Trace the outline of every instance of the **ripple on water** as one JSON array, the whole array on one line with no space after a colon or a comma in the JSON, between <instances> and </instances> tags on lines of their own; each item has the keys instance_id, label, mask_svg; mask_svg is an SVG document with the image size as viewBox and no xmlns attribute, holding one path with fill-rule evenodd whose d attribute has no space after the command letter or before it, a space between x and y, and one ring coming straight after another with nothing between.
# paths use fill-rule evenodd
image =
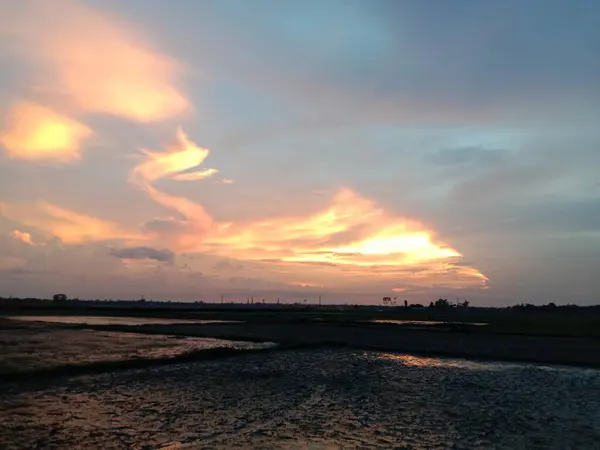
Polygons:
<instances>
[{"instance_id":1,"label":"ripple on water","mask_svg":"<svg viewBox=\"0 0 600 450\"><path fill-rule=\"evenodd\" d=\"M486 364L403 356L396 358L384 353L341 351L288 351L119 373L75 378L50 388L26 388L11 390L0 397L0 410L6 419L0 434L0 447L5 448L25 448L41 442L46 447L88 446L94 448L152 447L197 448L408 448L592 449L600 442L600 371L493 363L490 371Z\"/></svg>"}]
</instances>

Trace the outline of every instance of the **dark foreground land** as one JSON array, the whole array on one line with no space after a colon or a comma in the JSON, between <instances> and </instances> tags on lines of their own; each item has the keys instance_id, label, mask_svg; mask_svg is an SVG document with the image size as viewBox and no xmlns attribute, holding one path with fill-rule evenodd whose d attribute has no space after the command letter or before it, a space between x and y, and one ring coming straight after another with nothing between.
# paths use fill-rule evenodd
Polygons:
<instances>
[{"instance_id":1,"label":"dark foreground land","mask_svg":"<svg viewBox=\"0 0 600 450\"><path fill-rule=\"evenodd\" d=\"M323 449L372 448L431 449L593 449L600 441L600 369L600 341L593 326L598 316L573 312L561 315L546 311L519 313L500 311L396 311L374 308L361 310L293 308L175 310L134 309L51 308L26 312L64 323L46 323L0 318L0 449L43 448L160 448L164 449L239 448ZM188 320L236 320L240 322L192 323ZM380 323L372 320L406 320L410 322Z\"/></svg>"},{"instance_id":2,"label":"dark foreground land","mask_svg":"<svg viewBox=\"0 0 600 450\"><path fill-rule=\"evenodd\" d=\"M235 340L276 342L290 346L336 347L357 349L400 352L422 355L456 357L491 360L529 362L549 364L569 365L600 368L600 340L591 338L541 336L488 333L446 329L413 329L392 324L342 324L300 323L279 324L273 323L242 323L238 324L176 325L153 325L137 327L140 332L210 337ZM116 326L101 329L125 330L125 328Z\"/></svg>"},{"instance_id":3,"label":"dark foreground land","mask_svg":"<svg viewBox=\"0 0 600 450\"><path fill-rule=\"evenodd\" d=\"M115 303L108 305L93 305L75 302L59 305L48 302L25 307L19 305L4 309L5 317L20 315L49 315L67 318L73 323L52 326L66 328L187 337L227 339L237 341L274 342L287 347L339 347L355 349L402 352L423 355L567 365L600 368L600 308L482 309L478 308L438 310L434 308L419 309L372 307L317 307L261 305L212 305L158 304L148 305ZM131 320L134 324L77 324L76 316L112 317L116 316ZM10 321L12 327L23 326L16 322ZM221 323L200 323L213 320ZM164 324L151 322L165 320Z\"/></svg>"},{"instance_id":4,"label":"dark foreground land","mask_svg":"<svg viewBox=\"0 0 600 450\"><path fill-rule=\"evenodd\" d=\"M4 449L45 448L132 449L387 449L422 450L477 449L578 450L597 449L600 438L600 371L497 363L472 363L466 361L415 357L377 352L323 349L319 350L293 350L246 354L230 358L146 369L114 372L49 381L30 388L22 383L0 393L0 447Z\"/></svg>"}]
</instances>

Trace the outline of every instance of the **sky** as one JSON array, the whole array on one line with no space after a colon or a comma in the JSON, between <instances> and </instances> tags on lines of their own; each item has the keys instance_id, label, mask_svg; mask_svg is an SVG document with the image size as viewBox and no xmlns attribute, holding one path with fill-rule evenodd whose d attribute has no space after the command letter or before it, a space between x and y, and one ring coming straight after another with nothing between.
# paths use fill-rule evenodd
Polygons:
<instances>
[{"instance_id":1,"label":"sky","mask_svg":"<svg viewBox=\"0 0 600 450\"><path fill-rule=\"evenodd\" d=\"M380 303L383 296L425 304L439 297L467 299L477 306L505 306L517 303L598 304L600 295L600 5L596 0L505 0L501 2L426 0L127 0L0 0L0 296L45 297L65 292L69 297L208 301L256 299L337 303Z\"/></svg>"}]
</instances>

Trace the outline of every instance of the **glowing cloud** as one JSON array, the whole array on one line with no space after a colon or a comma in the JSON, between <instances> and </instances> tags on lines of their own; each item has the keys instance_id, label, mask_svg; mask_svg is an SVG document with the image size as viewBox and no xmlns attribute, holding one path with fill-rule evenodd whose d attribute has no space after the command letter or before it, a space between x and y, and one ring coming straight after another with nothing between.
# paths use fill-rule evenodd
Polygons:
<instances>
[{"instance_id":1,"label":"glowing cloud","mask_svg":"<svg viewBox=\"0 0 600 450\"><path fill-rule=\"evenodd\" d=\"M7 115L7 128L0 133L0 143L5 149L9 157L30 160L52 160L63 163L76 161L81 158L80 149L81 142L92 134L91 130L84 125L35 103L23 101L14 105Z\"/></svg>"},{"instance_id":2,"label":"glowing cloud","mask_svg":"<svg viewBox=\"0 0 600 450\"><path fill-rule=\"evenodd\" d=\"M272 278L282 285L310 288L374 283L399 292L397 286L430 286L483 287L488 279L475 268L459 264L460 253L439 240L434 232L415 220L396 217L349 189L340 189L327 208L304 217L277 217L248 222L224 223L215 221L202 205L183 196L170 194L160 184L165 181L202 181L219 173L216 169L202 167L210 151L198 146L179 129L174 144L163 151L142 150L140 159L129 174L129 182L171 212L173 216L150 220L143 227L143 233L132 232L111 221L83 214L45 202L32 206L6 205L4 209L12 219L58 238L65 244L81 244L89 242L119 241L110 254L126 262L131 270L146 270L166 261L176 268L175 252L202 253L210 257L251 261L243 266L266 268ZM28 85L35 94L72 115L105 114L145 123L178 117L192 108L175 85L181 69L176 62L152 49L130 26L73 0L24 0L0 5L0 35L18 48L15 54L35 69ZM79 159L81 143L93 133L85 125L36 103L22 102L10 109L6 129L0 135L0 141L10 157L34 160L45 159L67 162ZM22 242L33 244L29 234L15 230L11 235ZM221 178L219 183L230 184L233 180Z\"/></svg>"},{"instance_id":3,"label":"glowing cloud","mask_svg":"<svg viewBox=\"0 0 600 450\"><path fill-rule=\"evenodd\" d=\"M19 231L21 230L13 230L10 234L10 236L17 240L18 240L28 245L34 245L30 233Z\"/></svg>"},{"instance_id":4,"label":"glowing cloud","mask_svg":"<svg viewBox=\"0 0 600 450\"><path fill-rule=\"evenodd\" d=\"M198 240L201 234L205 233L212 225L212 218L201 205L185 198L168 194L156 188L153 183L158 180L166 178L177 180L199 180L207 178L217 172L215 169L202 169L195 172L185 172L201 165L209 154L209 150L196 146L180 128L175 143L162 152L143 151L144 158L142 162L134 167L128 180L143 190L156 202L179 213L185 219L166 218L163 223L175 224L186 231L176 239L180 246L185 247Z\"/></svg>"},{"instance_id":5,"label":"glowing cloud","mask_svg":"<svg viewBox=\"0 0 600 450\"><path fill-rule=\"evenodd\" d=\"M183 173L172 176L171 179L175 180L184 181L189 181L202 180L207 178L219 172L215 169L205 169L195 172L187 173Z\"/></svg>"},{"instance_id":6,"label":"glowing cloud","mask_svg":"<svg viewBox=\"0 0 600 450\"><path fill-rule=\"evenodd\" d=\"M402 278L421 285L434 282L457 287L485 287L488 279L475 268L457 264L462 254L437 240L433 232L427 229L418 221L390 216L387 212L348 189L342 189L335 195L331 206L326 210L307 217L278 218L247 223L214 223L207 234L200 239L190 236L182 237L180 241L195 245L195 250L241 260L252 260L283 265L293 269L300 277L311 273L315 276L328 279L308 283L301 279L291 283L306 285L325 285L333 280L352 280L365 279L395 282Z\"/></svg>"},{"instance_id":7,"label":"glowing cloud","mask_svg":"<svg viewBox=\"0 0 600 450\"><path fill-rule=\"evenodd\" d=\"M183 173L183 172L201 165L209 154L209 150L204 148L199 147L190 140L180 128L175 143L162 152L142 151L145 157L143 162L135 167L132 172L129 180L140 187L145 188L155 181L165 178L169 178L177 180L198 180L206 178L218 172L216 169L204 169L194 172Z\"/></svg>"},{"instance_id":8,"label":"glowing cloud","mask_svg":"<svg viewBox=\"0 0 600 450\"><path fill-rule=\"evenodd\" d=\"M144 44L131 25L97 12L83 4L70 0L60 0L49 2L38 0L25 0L0 7L0 15L5 17L0 23L0 31L4 31L20 48L18 53L38 66L40 78L33 81L37 89L55 97L66 98L71 106L86 112L109 114L142 122L161 120L182 114L191 108L188 101L174 86L174 80L180 71L178 64Z\"/></svg>"},{"instance_id":9,"label":"glowing cloud","mask_svg":"<svg viewBox=\"0 0 600 450\"><path fill-rule=\"evenodd\" d=\"M134 240L139 238L135 234L126 232L112 222L77 213L46 202L42 202L34 206L28 205L13 205L3 204L3 211L7 216L28 226L33 227L57 237L65 244L79 244L92 241L119 240Z\"/></svg>"},{"instance_id":10,"label":"glowing cloud","mask_svg":"<svg viewBox=\"0 0 600 450\"><path fill-rule=\"evenodd\" d=\"M261 220L253 222L227 223L214 222L201 205L188 199L168 194L156 188L153 183L161 179L187 180L204 178L215 171L201 169L191 173L186 172L200 166L209 154L208 150L195 145L180 129L176 143L163 152L143 151L144 158L131 172L130 181L144 191L156 202L177 212L182 218L156 219L146 226L150 238L159 240L169 236L168 245L179 251L200 252L240 260L249 260L293 268L298 276L310 276L312 281L287 279L289 285L318 286L327 284L317 279L325 273L332 279L377 279L395 283L400 279L410 279L412 283L424 284L434 282L459 286L485 286L487 278L474 268L459 265L460 253L436 239L435 235L418 221L390 216L386 211L347 188L341 189L334 197L330 207L307 217L285 217Z\"/></svg>"}]
</instances>

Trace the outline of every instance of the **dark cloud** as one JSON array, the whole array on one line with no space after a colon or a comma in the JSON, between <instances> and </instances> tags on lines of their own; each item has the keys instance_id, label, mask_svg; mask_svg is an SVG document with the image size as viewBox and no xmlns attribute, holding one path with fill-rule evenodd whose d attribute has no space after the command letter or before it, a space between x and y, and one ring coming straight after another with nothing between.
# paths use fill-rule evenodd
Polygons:
<instances>
[{"instance_id":1,"label":"dark cloud","mask_svg":"<svg viewBox=\"0 0 600 450\"><path fill-rule=\"evenodd\" d=\"M129 247L117 249L112 249L109 251L109 255L122 259L150 259L162 262L169 262L173 260L175 256L173 252L167 249L161 249L161 250L143 246L139 247Z\"/></svg>"}]
</instances>

